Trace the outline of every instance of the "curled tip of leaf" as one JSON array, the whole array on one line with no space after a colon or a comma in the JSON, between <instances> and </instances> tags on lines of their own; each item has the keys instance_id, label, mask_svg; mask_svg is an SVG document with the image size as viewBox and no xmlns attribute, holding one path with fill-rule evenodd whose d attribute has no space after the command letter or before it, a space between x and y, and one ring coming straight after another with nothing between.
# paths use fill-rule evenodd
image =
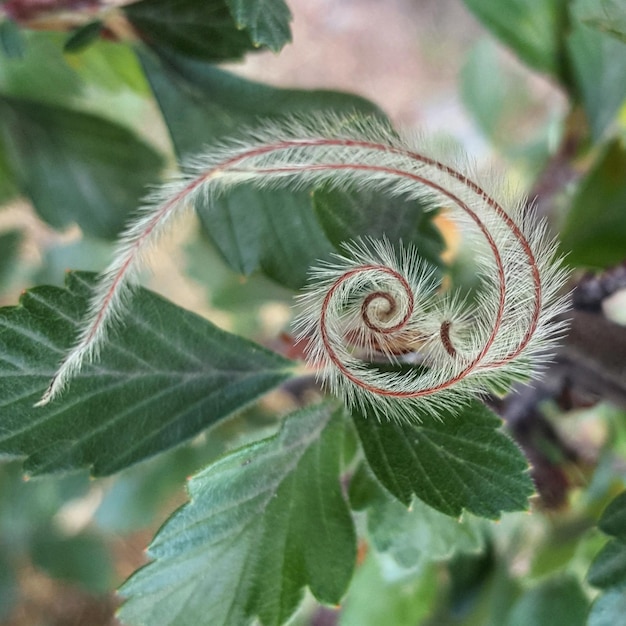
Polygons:
<instances>
[{"instance_id":1,"label":"curled tip of leaf","mask_svg":"<svg viewBox=\"0 0 626 626\"><path fill-rule=\"evenodd\" d=\"M413 145L376 118L325 116L277 122L242 133L239 138L216 146L189 162L182 177L150 196L139 218L128 228L93 297L89 315L76 345L58 371L54 389L44 398L51 399L81 367L83 361L95 357L111 323L121 315L130 278L138 271L144 254L176 213L196 205L210 206L213 199L240 184L297 189L326 185L340 189L357 188L425 202L431 206L447 206L460 232L469 234L482 287L471 305L454 293L443 293L416 250L410 248L394 250L386 240L361 240L346 245L343 255L312 272L311 285L303 299L305 311L300 322L301 334L310 339L309 359L331 391L344 397L349 405L389 420L418 420L420 413L435 414L467 402L476 394L533 376L562 327L551 322L565 306L559 292L566 276L542 225L531 218L522 199L511 198L491 181L479 184L466 172L472 169L465 158L450 160L439 147L422 138Z\"/></svg>"}]
</instances>

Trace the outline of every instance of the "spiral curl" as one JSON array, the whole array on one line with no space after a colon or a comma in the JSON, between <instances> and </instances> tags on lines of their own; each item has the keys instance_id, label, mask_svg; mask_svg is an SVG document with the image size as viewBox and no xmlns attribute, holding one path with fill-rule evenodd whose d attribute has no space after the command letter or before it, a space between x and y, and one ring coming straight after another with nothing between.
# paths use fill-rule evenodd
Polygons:
<instances>
[{"instance_id":1,"label":"spiral curl","mask_svg":"<svg viewBox=\"0 0 626 626\"><path fill-rule=\"evenodd\" d=\"M314 368L331 393L345 398L348 405L380 418L398 420L418 420L425 412L437 416L442 410L457 407L472 394L485 392L501 383L530 377L531 334L525 324L511 324L512 311L507 311L506 298L496 306L484 293L481 297L482 302L470 304L442 290L434 269L423 261L414 247L393 247L385 238L381 240L365 239L345 245L343 254L313 271L308 290L300 298L302 310L296 324L299 340L305 341L307 361ZM527 300L531 324L538 325L540 316L536 304L542 295L536 291L535 299ZM522 362L520 354L528 355Z\"/></svg>"},{"instance_id":2,"label":"spiral curl","mask_svg":"<svg viewBox=\"0 0 626 626\"><path fill-rule=\"evenodd\" d=\"M217 196L241 184L298 189L326 185L340 189L360 188L420 201L430 207L446 206L461 232L470 236L482 287L471 307L454 293L442 293L431 269L422 261L414 247L395 249L387 241L366 239L346 244L342 255L312 271L310 286L302 297L303 311L298 323L301 336L308 344L308 359L330 391L344 397L347 404L386 419L415 420L424 414L456 407L467 398L513 380L528 379L537 372L563 326L552 321L565 307L565 300L558 295L566 276L544 225L534 220L523 199L510 198L502 184L478 183L464 171L473 170L464 159L449 160L438 147L420 137L414 145L378 119L327 115L304 119L291 119L241 133L238 139L214 146L187 164L181 177L150 195L139 216L121 238L114 259L99 281L77 343L61 364L39 405L46 404L60 393L85 362L96 357L111 324L121 316L131 278L137 274L147 250L154 244L177 213L200 204L208 208Z\"/></svg>"}]
</instances>

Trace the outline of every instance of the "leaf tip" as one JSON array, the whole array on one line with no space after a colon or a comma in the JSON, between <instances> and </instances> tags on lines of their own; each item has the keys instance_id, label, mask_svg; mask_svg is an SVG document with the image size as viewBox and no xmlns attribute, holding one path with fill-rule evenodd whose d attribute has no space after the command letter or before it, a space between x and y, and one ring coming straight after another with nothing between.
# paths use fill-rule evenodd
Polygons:
<instances>
[{"instance_id":1,"label":"leaf tip","mask_svg":"<svg viewBox=\"0 0 626 626\"><path fill-rule=\"evenodd\" d=\"M33 407L37 408L45 406L51 402L59 393L59 377L55 375L50 382L46 390L43 394L39 401L34 404Z\"/></svg>"}]
</instances>

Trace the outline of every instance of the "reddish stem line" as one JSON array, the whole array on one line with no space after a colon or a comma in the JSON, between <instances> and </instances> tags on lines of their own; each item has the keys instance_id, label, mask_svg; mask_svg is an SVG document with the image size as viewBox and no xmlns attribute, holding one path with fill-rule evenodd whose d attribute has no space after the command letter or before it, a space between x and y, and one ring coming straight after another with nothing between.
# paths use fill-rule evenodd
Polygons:
<instances>
[{"instance_id":1,"label":"reddish stem line","mask_svg":"<svg viewBox=\"0 0 626 626\"><path fill-rule=\"evenodd\" d=\"M490 366L505 364L519 354L529 342L537 326L540 313L542 286L538 268L530 246L517 225L497 202L489 196L475 183L457 171L435 160L415 152L367 141L339 139L320 139L311 140L287 140L241 152L208 171L194 180L163 205L150 221L146 229L137 237L128 251L126 259L113 278L103 300L102 306L83 342L84 346L91 342L104 319L113 297L140 248L165 216L177 205L217 172L227 170L233 165L258 156L295 147L320 146L337 146L356 147L397 154L434 167L456 179L481 197L505 223L517 239L529 261L535 289L535 307L526 334L516 349L499 362L490 364ZM329 352L329 357L348 379L373 393L402 397L416 397L430 394L450 386L462 379L479 363L493 343L498 332L503 315L506 290L503 263L498 249L489 231L473 210L459 198L441 186L416 174L388 167L341 163L337 164L309 165L278 168L256 169L256 173L293 173L300 171L346 169L383 172L417 181L441 193L467 213L484 235L494 255L499 279L499 303L493 330L488 340L476 359L458 375L435 387L417 392L395 392L368 385L353 376L337 358L329 343L326 331L325 317L330 295L336 290L338 283L333 286L325 298L321 318L323 343Z\"/></svg>"},{"instance_id":2,"label":"reddish stem line","mask_svg":"<svg viewBox=\"0 0 626 626\"><path fill-rule=\"evenodd\" d=\"M542 288L540 275L536 260L528 242L518 226L496 200L487 195L483 189L472 180L459 172L436 160L413 151L368 141L344 139L318 139L314 140L291 140L278 143L273 147L277 150L298 146L315 146L319 145L356 147L381 151L408 157L414 160L434 167L454 178L482 197L483 199L505 223L517 239L528 259L534 285L535 297L535 307L526 334L516 350L500 361L489 364L495 366L506 363L517 356L525 347L534 333L539 321L542 297Z\"/></svg>"},{"instance_id":3,"label":"reddish stem line","mask_svg":"<svg viewBox=\"0 0 626 626\"><path fill-rule=\"evenodd\" d=\"M386 300L390 306L388 313L393 314L397 307L395 299L388 293L379 291L369 294L364 300L361 307L361 313L364 323L371 330L383 334L390 334L403 327L409 320L412 314L414 307L414 295L410 286L406 280L402 275L390 268L383 266L360 266L361 271L377 270L389 274L401 283L402 287L408 295L407 310L402 320L393 326L382 328L371 321L367 310L370 303L375 299L382 298Z\"/></svg>"},{"instance_id":4,"label":"reddish stem line","mask_svg":"<svg viewBox=\"0 0 626 626\"><path fill-rule=\"evenodd\" d=\"M494 342L499 330L504 311L506 291L504 268L500 253L491 234L475 212L459 198L441 186L416 174L381 166L338 163L334 164L310 165L299 167L264 168L254 170L259 173L293 173L297 171L326 170L339 170L346 169L382 172L412 179L438 191L447 197L469 215L483 234L494 255L499 279L499 300L495 323L489 338L475 359L460 373L437 386L418 391L405 392L393 391L367 384L350 372L337 356L333 349L328 337L325 323L326 313L325 309L328 305L330 295L334 293L334 287L342 282L346 276L350 276L355 272L350 272L341 277L329 291L323 303L320 324L322 340L330 360L354 384L374 394L407 398L413 398L425 396L447 388L455 384L461 380L477 367ZM514 358L510 356L505 361Z\"/></svg>"},{"instance_id":5,"label":"reddish stem line","mask_svg":"<svg viewBox=\"0 0 626 626\"><path fill-rule=\"evenodd\" d=\"M114 294L128 269L133 261L138 250L143 244L147 240L163 218L169 211L183 199L195 190L209 175L205 175L204 177L198 178L168 201L152 218L143 232L134 242L132 246L128 251L124 262L116 274L104 298L102 307L95 319L91 329L84 342L89 343L93 338L109 306Z\"/></svg>"},{"instance_id":6,"label":"reddish stem line","mask_svg":"<svg viewBox=\"0 0 626 626\"><path fill-rule=\"evenodd\" d=\"M147 227L133 243L127 252L126 259L115 275L103 300L101 308L93 323L91 328L84 341L85 345L92 341L105 315L113 297L135 257L138 251L166 215L177 205L191 194L214 174L227 168L232 164L248 158L253 158L274 151L291 147L288 143L284 142L275 145L256 148L226 160L218 166L210 169L203 175L193 180L160 208L150 221Z\"/></svg>"},{"instance_id":7,"label":"reddish stem line","mask_svg":"<svg viewBox=\"0 0 626 626\"><path fill-rule=\"evenodd\" d=\"M455 357L457 353L451 340L450 333L451 321L445 321L441 324L440 331L440 337L445 350L451 357Z\"/></svg>"}]
</instances>

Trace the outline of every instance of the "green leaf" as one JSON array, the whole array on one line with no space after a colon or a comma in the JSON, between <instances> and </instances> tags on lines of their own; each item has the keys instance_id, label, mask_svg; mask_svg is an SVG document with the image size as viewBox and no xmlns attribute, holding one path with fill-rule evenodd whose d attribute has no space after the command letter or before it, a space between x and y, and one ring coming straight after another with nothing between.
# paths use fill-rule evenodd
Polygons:
<instances>
[{"instance_id":1,"label":"green leaf","mask_svg":"<svg viewBox=\"0 0 626 626\"><path fill-rule=\"evenodd\" d=\"M626 586L612 588L598 597L592 605L588 620L586 626L615 626L622 621L626 612Z\"/></svg>"},{"instance_id":2,"label":"green leaf","mask_svg":"<svg viewBox=\"0 0 626 626\"><path fill-rule=\"evenodd\" d=\"M164 502L168 502L179 493L181 483L200 466L196 458L194 445L184 445L159 455L140 464L126 469L116 475L113 483L104 495L94 517L98 527L107 533L124 534L154 525L162 514ZM212 429L210 440L212 440L215 429Z\"/></svg>"},{"instance_id":3,"label":"green leaf","mask_svg":"<svg viewBox=\"0 0 626 626\"><path fill-rule=\"evenodd\" d=\"M152 626L244 626L257 617L264 626L277 626L288 619L300 602L304 586L308 586L319 601L334 604L340 601L352 575L356 553L355 531L342 491L339 477L344 424L341 411L333 415L330 406L318 405L290 415L277 435L234 451L192 478L189 484L190 501L169 519L156 536L148 552L153 561L133 575L120 590L128 599L119 612L121 619L130 626L148 623Z\"/></svg>"},{"instance_id":4,"label":"green leaf","mask_svg":"<svg viewBox=\"0 0 626 626\"><path fill-rule=\"evenodd\" d=\"M589 602L577 580L570 576L549 579L523 594L513 607L505 626L528 626L532 625L569 626L585 626L589 607Z\"/></svg>"},{"instance_id":5,"label":"green leaf","mask_svg":"<svg viewBox=\"0 0 626 626\"><path fill-rule=\"evenodd\" d=\"M484 546L483 522L466 514L462 520L456 520L435 510L419 500L414 499L408 508L389 495L375 479L364 462L357 469L350 483L350 503L357 510L367 509L367 527L373 546L378 552L390 557L402 568L410 569L422 566L425 562L447 560L460 553L479 552Z\"/></svg>"},{"instance_id":6,"label":"green leaf","mask_svg":"<svg viewBox=\"0 0 626 626\"><path fill-rule=\"evenodd\" d=\"M426 561L442 561L447 560L459 553L478 552L484 547L484 539L481 521L466 515L462 520L457 520L436 510L415 498L408 509L401 503L389 497L378 502L368 509L368 530L377 551L387 554L400 566L406 568L413 568Z\"/></svg>"},{"instance_id":7,"label":"green leaf","mask_svg":"<svg viewBox=\"0 0 626 626\"><path fill-rule=\"evenodd\" d=\"M525 510L533 490L526 460L514 442L500 430L502 421L479 401L475 401L458 411L442 413L436 418L424 415L421 422L412 424L382 423L356 412L353 417L368 463L376 477L390 493L407 506L411 503L413 494L432 507L447 515L459 517L464 509L478 516L496 519L505 511Z\"/></svg>"},{"instance_id":8,"label":"green leaf","mask_svg":"<svg viewBox=\"0 0 626 626\"><path fill-rule=\"evenodd\" d=\"M208 239L207 235L203 231L199 231L185 248L186 258L185 267L187 275L208 288L211 305L217 308L236 313L234 321L236 326L242 315L247 316L257 316L261 306L269 301L279 302L290 306L293 298L293 291L282 288L259 273L247 278L243 278L228 267Z\"/></svg>"},{"instance_id":9,"label":"green leaf","mask_svg":"<svg viewBox=\"0 0 626 626\"><path fill-rule=\"evenodd\" d=\"M577 266L606 267L622 261L624 257L624 240L626 236L626 213L624 209L626 202L626 181L624 177L626 170L626 151L619 138L610 142L590 172L580 185L561 232L561 242L563 250L567 252L568 263Z\"/></svg>"},{"instance_id":10,"label":"green leaf","mask_svg":"<svg viewBox=\"0 0 626 626\"><path fill-rule=\"evenodd\" d=\"M19 32L24 40L24 52L22 56L0 63L0 95L16 97L54 104L66 104L79 96L82 88L80 78L66 63L62 54L62 38L52 33L35 32L25 30Z\"/></svg>"},{"instance_id":11,"label":"green leaf","mask_svg":"<svg viewBox=\"0 0 626 626\"><path fill-rule=\"evenodd\" d=\"M143 0L125 5L122 9L145 43L155 47L165 47L171 51L185 55L214 62L240 59L246 52L256 49L249 35L238 28L233 19L226 0Z\"/></svg>"},{"instance_id":12,"label":"green leaf","mask_svg":"<svg viewBox=\"0 0 626 626\"><path fill-rule=\"evenodd\" d=\"M324 235L313 213L310 194L279 189L261 191L249 186L243 186L222 195L211 203L210 207L201 204L196 207L204 228L228 264L237 272L247 275L258 269L280 284L292 289L299 289L306 283L309 269L314 262L330 257L333 248Z\"/></svg>"},{"instance_id":13,"label":"green leaf","mask_svg":"<svg viewBox=\"0 0 626 626\"><path fill-rule=\"evenodd\" d=\"M2 205L13 199L19 193L14 180L13 174L7 161L7 157L5 153L1 135L0 136L0 210Z\"/></svg>"},{"instance_id":14,"label":"green leaf","mask_svg":"<svg viewBox=\"0 0 626 626\"><path fill-rule=\"evenodd\" d=\"M79 52L88 47L98 39L104 26L103 22L99 20L95 20L80 27L73 32L67 40L64 46L64 51L74 53Z\"/></svg>"},{"instance_id":15,"label":"green leaf","mask_svg":"<svg viewBox=\"0 0 626 626\"><path fill-rule=\"evenodd\" d=\"M440 256L444 248L444 243L440 233L432 222L432 213L426 212L429 207L416 200L408 201L402 198L362 190L340 191L334 189L324 188L313 191L313 203L317 217L327 237L336 248L340 248L342 243L366 236L379 238L384 235L393 243L414 244L421 256L434 265L441 265Z\"/></svg>"},{"instance_id":16,"label":"green leaf","mask_svg":"<svg viewBox=\"0 0 626 626\"><path fill-rule=\"evenodd\" d=\"M64 108L11 98L0 98L2 117L1 131L4 135L10 161L21 189L31 200L40 216L55 228L62 228L76 221L86 233L100 237L115 237L125 224L131 210L136 208L147 184L156 182L164 161L156 152L127 129L98 117Z\"/></svg>"},{"instance_id":17,"label":"green leaf","mask_svg":"<svg viewBox=\"0 0 626 626\"><path fill-rule=\"evenodd\" d=\"M210 65L163 53L160 59L148 54L140 54L141 60L166 122L179 157L200 151L204 145L230 133L235 133L243 126L292 113L308 114L316 111L361 112L368 114L381 114L374 105L359 97L335 92L278 89L242 79ZM279 190L260 190L247 186L242 186L214 200L210 211L200 206L198 210L204 225L214 244L232 268L246 275L260 268L267 275L289 288L299 288L305 283L307 270L313 260L326 258L332 249L312 211L310 195L306 192L296 193Z\"/></svg>"},{"instance_id":18,"label":"green leaf","mask_svg":"<svg viewBox=\"0 0 626 626\"><path fill-rule=\"evenodd\" d=\"M0 619L8 619L19 596L19 586L15 570L17 565L8 553L3 545L0 554Z\"/></svg>"},{"instance_id":19,"label":"green leaf","mask_svg":"<svg viewBox=\"0 0 626 626\"><path fill-rule=\"evenodd\" d=\"M134 296L124 317L125 326L114 334L103 348L97 363L86 367L72 382L69 390L59 400L43 407L33 407L47 385L59 362L74 340L85 313L93 279L79 274L68 274L66 289L39 287L24 293L18 306L0 310L0 393L2 413L0 425L0 454L26 457L25 470L33 474L90 467L94 475L109 474L186 441L202 430L239 410L286 379L290 362L250 342L222 331L201 318L141 288Z\"/></svg>"},{"instance_id":20,"label":"green leaf","mask_svg":"<svg viewBox=\"0 0 626 626\"><path fill-rule=\"evenodd\" d=\"M598 527L606 534L614 538L603 547L594 560L588 573L588 580L590 584L598 588L607 589L614 586L623 586L626 582L626 492L622 492L605 509L598 523Z\"/></svg>"},{"instance_id":21,"label":"green leaf","mask_svg":"<svg viewBox=\"0 0 626 626\"><path fill-rule=\"evenodd\" d=\"M284 0L226 0L238 28L247 30L255 46L265 46L276 53L287 43L291 42L290 22L292 18L290 10Z\"/></svg>"},{"instance_id":22,"label":"green leaf","mask_svg":"<svg viewBox=\"0 0 626 626\"><path fill-rule=\"evenodd\" d=\"M26 45L24 57L0 64L0 95L28 101L57 105L96 114L118 124L145 132L146 97L150 92L135 54L129 46L98 39L79 54L63 54L66 35L62 33L24 30Z\"/></svg>"},{"instance_id":23,"label":"green leaf","mask_svg":"<svg viewBox=\"0 0 626 626\"><path fill-rule=\"evenodd\" d=\"M88 104L90 110L97 109L99 114L105 115L109 104L106 97L108 92L118 99L122 106L117 106L115 111L111 112L114 121L118 121L125 108L129 108L130 101L135 95L140 115L130 120L133 124L136 119L145 125L145 97L150 97L150 90L137 57L132 48L98 38L86 49L81 50L80 54L64 55L66 61L78 75L83 84L82 97ZM102 102L103 106L97 106L98 102ZM97 96L90 97L95 92Z\"/></svg>"},{"instance_id":24,"label":"green leaf","mask_svg":"<svg viewBox=\"0 0 626 626\"><path fill-rule=\"evenodd\" d=\"M606 534L626 542L626 491L615 498L605 509L597 526Z\"/></svg>"},{"instance_id":25,"label":"green leaf","mask_svg":"<svg viewBox=\"0 0 626 626\"><path fill-rule=\"evenodd\" d=\"M506 93L510 86L497 55L497 46L491 39L483 39L472 48L466 58L461 71L460 91L463 102L484 135L491 140L497 139L506 103Z\"/></svg>"},{"instance_id":26,"label":"green leaf","mask_svg":"<svg viewBox=\"0 0 626 626\"><path fill-rule=\"evenodd\" d=\"M348 494L351 507L354 511L363 511L385 496L385 492L381 485L377 482L366 463L360 462L357 466L350 479Z\"/></svg>"},{"instance_id":27,"label":"green leaf","mask_svg":"<svg viewBox=\"0 0 626 626\"><path fill-rule=\"evenodd\" d=\"M607 543L594 560L588 573L588 580L591 585L600 588L605 589L626 583L626 543L617 539L613 539Z\"/></svg>"},{"instance_id":28,"label":"green leaf","mask_svg":"<svg viewBox=\"0 0 626 626\"><path fill-rule=\"evenodd\" d=\"M584 23L612 36L621 41L626 43L626 2L622 0L588 0L581 6L582 10L581 19Z\"/></svg>"},{"instance_id":29,"label":"green leaf","mask_svg":"<svg viewBox=\"0 0 626 626\"><path fill-rule=\"evenodd\" d=\"M293 290L282 287L259 272L245 277L230 268L202 229L198 229L189 243L185 247L185 272L205 294L212 307L226 313L230 320L229 329L233 333L252 338L269 334L278 334L277 341L289 340L288 336L281 333L287 320L292 314ZM273 311L271 317L271 330L267 324L268 320L267 313L269 309ZM288 351L288 345L282 346Z\"/></svg>"},{"instance_id":30,"label":"green leaf","mask_svg":"<svg viewBox=\"0 0 626 626\"><path fill-rule=\"evenodd\" d=\"M444 603L440 603L437 611L429 626L439 625L488 626L505 626L511 608L520 594L520 581L511 570L511 558L495 559L491 545L480 555L460 555L447 564L447 577L449 581Z\"/></svg>"},{"instance_id":31,"label":"green leaf","mask_svg":"<svg viewBox=\"0 0 626 626\"><path fill-rule=\"evenodd\" d=\"M357 570L342 608L339 620L339 626L415 626L422 623L430 612L436 599L439 583L435 567L428 565L409 576L392 578L385 575L385 567L370 553L366 560Z\"/></svg>"},{"instance_id":32,"label":"green leaf","mask_svg":"<svg viewBox=\"0 0 626 626\"><path fill-rule=\"evenodd\" d=\"M615 38L609 37L579 21L586 2L580 0L573 4L572 10L574 17L571 34L567 37L567 46L572 65L574 78L592 130L593 136L597 141L615 117L626 97L626 45Z\"/></svg>"},{"instance_id":33,"label":"green leaf","mask_svg":"<svg viewBox=\"0 0 626 626\"><path fill-rule=\"evenodd\" d=\"M64 54L67 35L58 32L25 30L20 32L25 40L24 56L0 63L0 94L45 103L84 108L102 115L109 114L114 121L126 116L126 108L137 105L137 99L141 107L142 123L145 116L145 102L135 97L148 95L148 88L135 54L129 46L100 39L91 42L90 46L76 54ZM117 97L115 111L110 111L112 95Z\"/></svg>"},{"instance_id":34,"label":"green leaf","mask_svg":"<svg viewBox=\"0 0 626 626\"><path fill-rule=\"evenodd\" d=\"M164 503L179 500L181 485L201 467L208 465L233 448L275 433L277 424L275 410L270 407L266 410L257 404L239 414L221 422L212 427L209 434L195 438L189 444L179 446L141 463L125 469L107 483L108 488L94 516L97 527L107 533L125 534L143 528L154 527L162 522Z\"/></svg>"},{"instance_id":35,"label":"green leaf","mask_svg":"<svg viewBox=\"0 0 626 626\"><path fill-rule=\"evenodd\" d=\"M76 584L93 593L105 593L113 587L114 575L112 557L102 537L90 531L84 531L72 536L63 536L49 526L38 533L33 544L31 556L34 564L43 569L54 578Z\"/></svg>"},{"instance_id":36,"label":"green leaf","mask_svg":"<svg viewBox=\"0 0 626 626\"><path fill-rule=\"evenodd\" d=\"M536 69L562 79L564 72L560 41L566 22L566 13L567 3L562 0L509 0L504 9L501 0L465 0L465 4L488 29L515 52L526 63Z\"/></svg>"},{"instance_id":37,"label":"green leaf","mask_svg":"<svg viewBox=\"0 0 626 626\"><path fill-rule=\"evenodd\" d=\"M1 292L12 272L16 263L22 238L22 232L18 230L12 230L0 234L0 292Z\"/></svg>"},{"instance_id":38,"label":"green leaf","mask_svg":"<svg viewBox=\"0 0 626 626\"><path fill-rule=\"evenodd\" d=\"M485 38L478 41L470 50L465 59L460 76L460 90L463 103L481 132L498 150L518 161L522 159L535 167L540 167L548 149L546 145L549 128L546 122L549 114L544 102L534 97L527 76L518 68L505 63L503 51L491 38Z\"/></svg>"},{"instance_id":39,"label":"green leaf","mask_svg":"<svg viewBox=\"0 0 626 626\"><path fill-rule=\"evenodd\" d=\"M325 90L282 89L247 80L206 63L159 50L159 57L144 51L139 51L139 57L163 115L179 158L195 154L202 150L205 145L217 139L235 134L243 127L293 114L305 115L323 111L347 114L355 113L385 117L374 104L363 98L352 94Z\"/></svg>"},{"instance_id":40,"label":"green leaf","mask_svg":"<svg viewBox=\"0 0 626 626\"><path fill-rule=\"evenodd\" d=\"M0 24L0 49L5 54L8 59L17 59L22 58L25 52L25 48L26 44L23 36L19 28L16 23L9 19L4 19Z\"/></svg>"},{"instance_id":41,"label":"green leaf","mask_svg":"<svg viewBox=\"0 0 626 626\"><path fill-rule=\"evenodd\" d=\"M540 544L535 547L529 574L534 579L538 579L549 574L554 574L568 567L576 555L582 541L579 533L575 533L571 527L554 526L545 537Z\"/></svg>"},{"instance_id":42,"label":"green leaf","mask_svg":"<svg viewBox=\"0 0 626 626\"><path fill-rule=\"evenodd\" d=\"M2 205L13 199L19 192L16 186L13 173L8 162L7 156L1 133L0 134L0 209Z\"/></svg>"}]
</instances>

